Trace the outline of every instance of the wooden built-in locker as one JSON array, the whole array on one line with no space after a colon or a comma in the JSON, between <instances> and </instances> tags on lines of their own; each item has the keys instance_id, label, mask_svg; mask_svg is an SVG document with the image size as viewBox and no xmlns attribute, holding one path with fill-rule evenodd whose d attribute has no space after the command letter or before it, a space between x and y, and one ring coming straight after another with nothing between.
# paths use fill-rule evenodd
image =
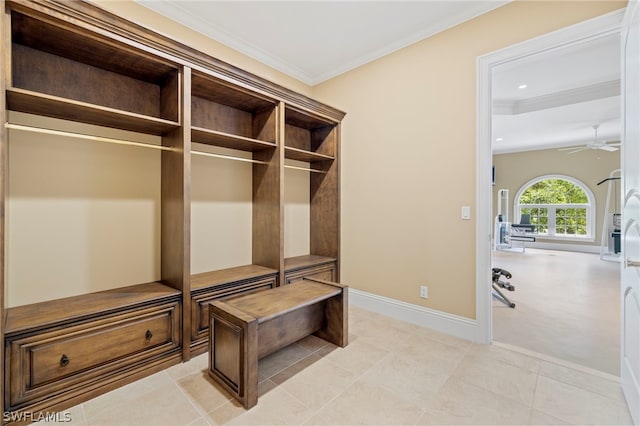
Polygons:
<instances>
[{"instance_id":1,"label":"wooden built-in locker","mask_svg":"<svg viewBox=\"0 0 640 426\"><path fill-rule=\"evenodd\" d=\"M340 122L345 113L237 68L83 1L1 0L2 68L0 72L0 88L5 94L0 101L0 268L0 300L3 377L0 384L4 412L36 412L61 410L178 363L206 350L207 320L203 307L213 300L259 291L292 282L306 275L339 281L340 236L339 163ZM23 284L6 281L7 263L5 253L8 162L7 149L13 132L33 131L46 134L50 130L8 125L9 111L70 122L158 137L159 145L58 131L57 135L160 149L159 172L160 198L159 279L143 283L115 283L112 288L8 307L4 290ZM251 263L191 273L191 206L192 155L233 158L233 152L244 152L238 159L251 162ZM284 171L289 159L308 163L310 211L309 253L285 260L284 239ZM215 149L231 150L231 155L216 153Z\"/></svg>"}]
</instances>

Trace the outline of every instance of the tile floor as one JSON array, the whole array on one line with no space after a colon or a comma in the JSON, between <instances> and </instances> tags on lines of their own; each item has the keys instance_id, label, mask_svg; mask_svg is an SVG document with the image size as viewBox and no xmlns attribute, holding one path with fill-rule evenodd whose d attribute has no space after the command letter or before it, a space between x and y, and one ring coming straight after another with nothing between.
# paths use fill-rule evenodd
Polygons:
<instances>
[{"instance_id":1,"label":"tile floor","mask_svg":"<svg viewBox=\"0 0 640 426\"><path fill-rule=\"evenodd\" d=\"M472 424L544 425L585 424L614 425L632 423L619 386L614 377L523 354L497 345L478 345L351 306L350 311L350 344L344 350L312 336L260 360L260 394L258 405L247 412L208 378L206 354L84 403L69 410L74 425L207 425L227 424L250 425L348 425L361 424L384 425Z\"/></svg>"},{"instance_id":2,"label":"tile floor","mask_svg":"<svg viewBox=\"0 0 640 426\"><path fill-rule=\"evenodd\" d=\"M503 292L517 305L513 310L494 298L493 305L493 340L566 360L614 375L620 375L620 263L601 261L598 254L534 249L527 248L525 253L493 252L493 264L508 270L514 275L510 282L515 285L515 292Z\"/></svg>"}]
</instances>

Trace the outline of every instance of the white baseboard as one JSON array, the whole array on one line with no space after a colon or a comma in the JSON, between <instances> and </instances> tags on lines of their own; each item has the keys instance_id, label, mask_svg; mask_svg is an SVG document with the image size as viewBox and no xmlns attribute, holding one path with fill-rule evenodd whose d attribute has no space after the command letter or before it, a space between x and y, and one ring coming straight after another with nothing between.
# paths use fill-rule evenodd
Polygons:
<instances>
[{"instance_id":1,"label":"white baseboard","mask_svg":"<svg viewBox=\"0 0 640 426\"><path fill-rule=\"evenodd\" d=\"M349 303L355 306L384 315L438 331L443 333L467 340L473 341L477 341L477 322L471 319L415 305L378 295L350 288L349 291Z\"/></svg>"}]
</instances>

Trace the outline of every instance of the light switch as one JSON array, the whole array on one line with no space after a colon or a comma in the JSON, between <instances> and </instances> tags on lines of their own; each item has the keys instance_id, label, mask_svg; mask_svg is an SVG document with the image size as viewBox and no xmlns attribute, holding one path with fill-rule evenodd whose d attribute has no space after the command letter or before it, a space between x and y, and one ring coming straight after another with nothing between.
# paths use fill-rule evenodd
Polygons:
<instances>
[{"instance_id":1,"label":"light switch","mask_svg":"<svg viewBox=\"0 0 640 426\"><path fill-rule=\"evenodd\" d=\"M465 220L469 220L471 219L471 215L470 206L462 206L461 211L461 218Z\"/></svg>"}]
</instances>

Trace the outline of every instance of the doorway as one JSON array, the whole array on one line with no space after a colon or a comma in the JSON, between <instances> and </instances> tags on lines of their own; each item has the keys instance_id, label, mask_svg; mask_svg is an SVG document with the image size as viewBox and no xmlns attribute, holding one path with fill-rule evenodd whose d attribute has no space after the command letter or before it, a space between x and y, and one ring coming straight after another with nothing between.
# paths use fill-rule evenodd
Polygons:
<instances>
[{"instance_id":1,"label":"doorway","mask_svg":"<svg viewBox=\"0 0 640 426\"><path fill-rule=\"evenodd\" d=\"M492 233L495 205L491 183L494 139L497 135L493 135L492 116L494 105L491 89L495 83L493 79L494 72L501 67L515 67L518 61L530 60L537 55L550 54L558 54L561 50L587 43L600 41L608 37L619 37L623 11L619 11L591 20L479 58L478 65L479 78L478 93L478 174L478 192L477 263L477 307L478 341L493 342L493 298L486 284L491 282L490 272L492 263Z\"/></svg>"}]
</instances>

